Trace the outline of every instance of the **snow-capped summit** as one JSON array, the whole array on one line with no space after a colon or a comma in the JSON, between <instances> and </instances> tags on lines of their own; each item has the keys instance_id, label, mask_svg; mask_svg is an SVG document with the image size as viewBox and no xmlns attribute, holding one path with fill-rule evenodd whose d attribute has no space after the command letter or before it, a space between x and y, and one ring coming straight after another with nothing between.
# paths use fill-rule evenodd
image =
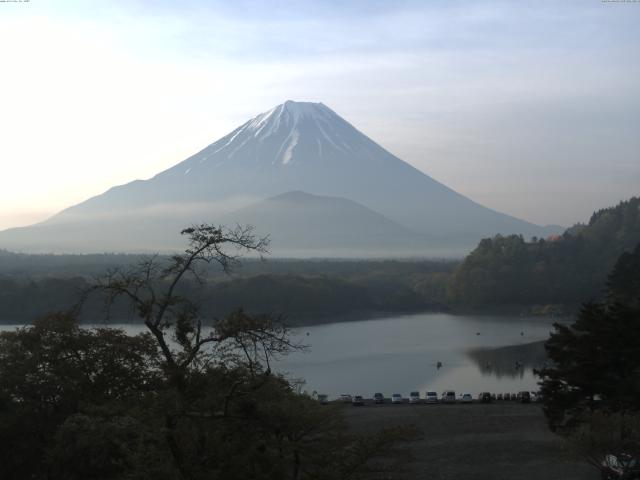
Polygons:
<instances>
[{"instance_id":1,"label":"snow-capped summit","mask_svg":"<svg viewBox=\"0 0 640 480\"><path fill-rule=\"evenodd\" d=\"M338 117L336 113L321 103L305 102L299 102L289 100L264 113L260 114L240 128L246 127L253 130L256 137L263 138L271 134L281 126L286 127L286 126L293 127L304 118L316 122L322 122L329 123L332 118Z\"/></svg>"},{"instance_id":2,"label":"snow-capped summit","mask_svg":"<svg viewBox=\"0 0 640 480\"><path fill-rule=\"evenodd\" d=\"M341 154L361 154L368 155L366 145L362 145L364 136L329 108L321 103L288 101L258 115L182 164L185 174L199 171L198 165L209 164L203 168L226 163L254 165L263 164L289 166L304 160L308 162L322 158L329 159Z\"/></svg>"},{"instance_id":3,"label":"snow-capped summit","mask_svg":"<svg viewBox=\"0 0 640 480\"><path fill-rule=\"evenodd\" d=\"M45 242L39 251L74 251L76 243L91 234L98 246L81 251L153 250L180 244L175 232L185 225L196 222L214 222L218 219L230 220L237 209L287 192L298 191L325 197L336 197L352 201L402 227L418 233L424 240L424 250L401 251L400 242L389 250L389 256L410 255L433 255L444 246L448 255L461 254L471 249L483 237L499 233L544 236L552 232L546 229L484 207L445 186L388 152L322 103L288 101L256 116L196 154L147 180L139 180L117 187L66 210L37 226L0 233L0 249ZM345 226L351 222L328 222L322 229L328 236L333 231L339 238ZM269 202L269 211L274 219L279 203ZM273 223L273 229L282 229L282 221ZM319 255L330 256L332 251L322 251ZM307 208L315 208L306 196ZM324 213L313 218L330 218ZM382 230L370 229L372 235ZM288 201L288 209L296 201ZM283 218L289 218L283 209Z\"/></svg>"}]
</instances>

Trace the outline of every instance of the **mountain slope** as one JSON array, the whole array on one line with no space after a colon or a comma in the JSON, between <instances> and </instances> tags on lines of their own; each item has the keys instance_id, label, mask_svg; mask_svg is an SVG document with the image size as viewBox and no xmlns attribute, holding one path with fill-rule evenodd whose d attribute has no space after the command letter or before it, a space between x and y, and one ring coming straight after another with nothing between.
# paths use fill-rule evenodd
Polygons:
<instances>
[{"instance_id":1,"label":"mountain slope","mask_svg":"<svg viewBox=\"0 0 640 480\"><path fill-rule=\"evenodd\" d=\"M13 249L19 236L19 245L59 245L66 251L77 247L78 242L69 243L68 235L59 229L49 230L46 242L42 242L42 226L65 224L66 231L81 235L86 228L104 230L104 238L94 231L86 234L98 236L96 244L89 238L85 239L93 251L113 250L111 235L127 236L135 250L149 249L147 230L166 230L168 226L215 220L239 205L245 205L285 192L299 190L313 194L350 199L409 229L428 235L432 241L423 254L430 255L429 249L444 245L456 248L459 254L465 253L483 237L498 233L546 236L550 230L483 207L443 185L386 151L323 104L287 101L247 122L197 154L145 181L138 180L112 189L66 210L39 225L16 232L0 233L0 246ZM141 224L148 225L141 233Z\"/></svg>"},{"instance_id":2,"label":"mountain slope","mask_svg":"<svg viewBox=\"0 0 640 480\"><path fill-rule=\"evenodd\" d=\"M416 233L353 201L341 198L311 195L304 192L296 191L279 195L238 210L222 217L222 223L231 224L235 222L254 225L259 232L270 232L271 245L270 250L275 256L318 257L388 257L398 255L421 255L428 242L427 237Z\"/></svg>"}]
</instances>

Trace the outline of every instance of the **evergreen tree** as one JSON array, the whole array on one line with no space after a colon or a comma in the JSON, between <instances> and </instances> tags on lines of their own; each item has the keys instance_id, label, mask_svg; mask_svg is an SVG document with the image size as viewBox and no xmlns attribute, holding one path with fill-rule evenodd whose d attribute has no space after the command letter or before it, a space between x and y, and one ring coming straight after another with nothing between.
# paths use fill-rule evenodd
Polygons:
<instances>
[{"instance_id":1,"label":"evergreen tree","mask_svg":"<svg viewBox=\"0 0 640 480\"><path fill-rule=\"evenodd\" d=\"M640 411L640 315L640 291L637 287L640 277L640 244L633 253L626 253L621 256L610 276L608 292L604 301L599 303L593 302L584 305L575 323L569 326L557 324L545 347L554 365L539 372L542 378L541 389L545 403L545 412L552 429L571 430L581 423L594 410L623 413Z\"/></svg>"},{"instance_id":2,"label":"evergreen tree","mask_svg":"<svg viewBox=\"0 0 640 480\"><path fill-rule=\"evenodd\" d=\"M635 197L614 207L601 210L593 214L588 225L577 225L568 229L562 236L551 238L547 241L527 242L520 236L514 235L506 236L498 235L493 238L482 240L474 251L469 254L450 279L448 287L448 298L454 304L468 306L521 306L559 304L572 308L577 307L586 299L599 297L606 286L607 274L611 271L620 255L634 248L640 241L640 197ZM630 265L630 258L619 260Z\"/></svg>"}]
</instances>

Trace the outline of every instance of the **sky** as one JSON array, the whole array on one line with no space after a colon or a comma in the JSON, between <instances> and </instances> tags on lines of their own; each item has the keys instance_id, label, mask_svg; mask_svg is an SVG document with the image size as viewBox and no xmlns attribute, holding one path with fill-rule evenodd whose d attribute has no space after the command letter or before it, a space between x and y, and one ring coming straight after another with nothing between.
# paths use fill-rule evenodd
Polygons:
<instances>
[{"instance_id":1,"label":"sky","mask_svg":"<svg viewBox=\"0 0 640 480\"><path fill-rule=\"evenodd\" d=\"M640 193L640 2L618 0L542 1L287 1L79 1L35 0L0 4L0 229L31 224L117 185L149 177L187 158L254 116L287 100L323 102L382 146L430 176L485 206L540 224L570 225L587 220L592 212Z\"/></svg>"}]
</instances>

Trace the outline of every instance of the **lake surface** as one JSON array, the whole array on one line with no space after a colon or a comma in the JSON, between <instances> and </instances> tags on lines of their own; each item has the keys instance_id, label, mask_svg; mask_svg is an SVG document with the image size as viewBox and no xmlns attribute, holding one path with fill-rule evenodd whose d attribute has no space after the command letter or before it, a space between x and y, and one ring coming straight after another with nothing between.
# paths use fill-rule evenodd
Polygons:
<instances>
[{"instance_id":1,"label":"lake surface","mask_svg":"<svg viewBox=\"0 0 640 480\"><path fill-rule=\"evenodd\" d=\"M306 389L335 396L342 393L361 394L368 397L379 390L387 396L397 392L406 396L412 390L441 392L450 389L475 395L481 391L502 392L516 392L522 390L537 390L537 380L532 370L545 360L530 352L530 348L512 348L504 351L498 347L523 345L547 339L554 320L546 318L467 316L429 313L356 322L331 324L305 328L300 338L311 347L308 353L292 355L281 362L281 367L293 376L307 379ZM437 362L442 362L442 368L437 368ZM516 361L523 366L516 369Z\"/></svg>"},{"instance_id":2,"label":"lake surface","mask_svg":"<svg viewBox=\"0 0 640 480\"><path fill-rule=\"evenodd\" d=\"M410 391L443 390L452 389L459 393L477 394L482 391L499 393L538 389L533 369L541 366L544 361L541 345L529 345L547 339L555 319L540 317L455 315L436 313L427 313L305 327L294 331L294 337L309 346L306 352L293 354L278 361L274 367L293 379L297 378L306 379L304 390L328 394L331 398L344 393L372 396L374 392L381 392L388 396L396 392L407 396ZM144 331L144 325L110 325L124 329L133 334ZM15 326L1 326L2 330L15 328Z\"/></svg>"}]
</instances>

